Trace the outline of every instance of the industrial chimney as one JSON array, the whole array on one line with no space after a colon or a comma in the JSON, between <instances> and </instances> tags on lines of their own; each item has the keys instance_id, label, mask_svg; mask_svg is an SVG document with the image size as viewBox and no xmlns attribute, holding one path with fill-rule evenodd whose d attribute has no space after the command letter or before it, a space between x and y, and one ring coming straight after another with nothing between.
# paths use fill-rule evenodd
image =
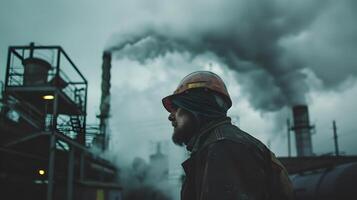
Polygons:
<instances>
[{"instance_id":1,"label":"industrial chimney","mask_svg":"<svg viewBox=\"0 0 357 200\"><path fill-rule=\"evenodd\" d=\"M110 106L110 80L111 74L110 76L111 62L111 52L107 51L104 51L103 54L102 73L102 77L101 90L102 90L100 106L100 114L98 117L100 120L100 129L101 137L98 142L99 142L101 147L103 151L107 149L108 147L108 143L109 139L107 133L107 129L109 116Z\"/></svg>"},{"instance_id":2,"label":"industrial chimney","mask_svg":"<svg viewBox=\"0 0 357 200\"><path fill-rule=\"evenodd\" d=\"M293 109L294 127L292 128L295 132L296 147L297 151L297 155L298 157L307 156L313 156L312 146L311 135L311 131L314 127L310 125L309 120L308 108L307 105L297 105L293 107Z\"/></svg>"}]
</instances>

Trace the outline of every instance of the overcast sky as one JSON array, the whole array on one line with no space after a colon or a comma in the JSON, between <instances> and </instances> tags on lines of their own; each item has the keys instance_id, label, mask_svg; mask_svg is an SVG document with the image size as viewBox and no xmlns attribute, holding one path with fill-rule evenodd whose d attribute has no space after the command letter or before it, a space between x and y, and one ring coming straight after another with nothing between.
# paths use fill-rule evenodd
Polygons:
<instances>
[{"instance_id":1,"label":"overcast sky","mask_svg":"<svg viewBox=\"0 0 357 200\"><path fill-rule=\"evenodd\" d=\"M316 127L316 133L312 136L314 152L319 155L333 151L332 128L332 119L337 121L340 149L347 154L357 154L356 98L357 94L357 62L355 58L357 51L357 2L352 0L331 1L327 0L271 0L267 1L249 0L201 0L195 1L187 0L173 1L107 0L103 1L87 0L68 1L26 0L1 0L0 5L0 80L4 80L7 49L8 45L23 45L32 42L43 45L61 45L89 81L88 122L97 123L96 116L99 110L102 52L107 49L113 50L111 101L111 155L115 155L119 161L130 162L136 155L148 159L148 155L154 151L153 143L157 141L166 141L165 149L170 154L171 168L179 168L179 164L184 158L184 150L171 144L171 127L167 120L168 113L162 108L161 98L171 93L186 74L196 70L211 70L220 75L225 81L233 100L233 106L229 113L235 123L266 144L270 143L272 150L281 156L287 156L286 127L286 118L291 117L291 105L305 103L309 105L310 120ZM295 155L295 144L292 151Z\"/></svg>"}]
</instances>

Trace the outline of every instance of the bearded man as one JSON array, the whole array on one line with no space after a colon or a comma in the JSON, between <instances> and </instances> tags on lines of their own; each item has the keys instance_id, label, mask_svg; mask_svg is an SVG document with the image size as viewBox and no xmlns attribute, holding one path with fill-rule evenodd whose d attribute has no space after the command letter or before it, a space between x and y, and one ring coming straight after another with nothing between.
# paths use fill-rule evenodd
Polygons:
<instances>
[{"instance_id":1,"label":"bearded man","mask_svg":"<svg viewBox=\"0 0 357 200\"><path fill-rule=\"evenodd\" d=\"M292 199L292 187L286 171L282 164L278 161L274 155L265 145L255 138L242 130L231 123L231 119L227 115L227 111L232 105L231 99L223 80L217 75L208 71L198 71L190 74L183 78L179 85L172 95L165 97L162 101L165 108L170 113L168 118L174 128L172 139L175 144L185 146L191 152L190 156L182 165L185 172L185 179L182 186L181 195L181 200L269 200Z\"/></svg>"}]
</instances>

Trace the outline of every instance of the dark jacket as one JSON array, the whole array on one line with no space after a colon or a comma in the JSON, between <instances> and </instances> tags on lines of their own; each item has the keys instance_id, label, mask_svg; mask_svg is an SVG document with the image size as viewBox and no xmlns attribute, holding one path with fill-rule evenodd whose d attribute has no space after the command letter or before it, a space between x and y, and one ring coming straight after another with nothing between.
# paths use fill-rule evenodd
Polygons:
<instances>
[{"instance_id":1,"label":"dark jacket","mask_svg":"<svg viewBox=\"0 0 357 200\"><path fill-rule=\"evenodd\" d=\"M285 169L265 145L253 137L231 124L229 117L209 124L198 133L195 139L193 137L187 147L191 154L190 158L182 164L186 175L181 192L181 200L261 200L272 199L276 200L283 199L291 199L292 193L292 189L291 184Z\"/></svg>"}]
</instances>

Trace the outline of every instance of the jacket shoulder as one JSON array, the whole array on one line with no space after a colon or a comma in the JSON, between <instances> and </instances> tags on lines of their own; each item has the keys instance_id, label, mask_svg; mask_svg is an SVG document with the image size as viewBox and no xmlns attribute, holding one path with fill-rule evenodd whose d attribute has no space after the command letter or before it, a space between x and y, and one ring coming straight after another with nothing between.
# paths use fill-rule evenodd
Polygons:
<instances>
[{"instance_id":1,"label":"jacket shoulder","mask_svg":"<svg viewBox=\"0 0 357 200\"><path fill-rule=\"evenodd\" d=\"M257 148L262 152L266 152L267 148L264 144L257 139L252 136L244 131L240 129L236 126L231 124L224 124L210 131L207 138L202 146L202 148L203 148L210 145L210 144L218 142L224 140L228 140L241 145L248 148L249 149L253 148Z\"/></svg>"}]
</instances>

